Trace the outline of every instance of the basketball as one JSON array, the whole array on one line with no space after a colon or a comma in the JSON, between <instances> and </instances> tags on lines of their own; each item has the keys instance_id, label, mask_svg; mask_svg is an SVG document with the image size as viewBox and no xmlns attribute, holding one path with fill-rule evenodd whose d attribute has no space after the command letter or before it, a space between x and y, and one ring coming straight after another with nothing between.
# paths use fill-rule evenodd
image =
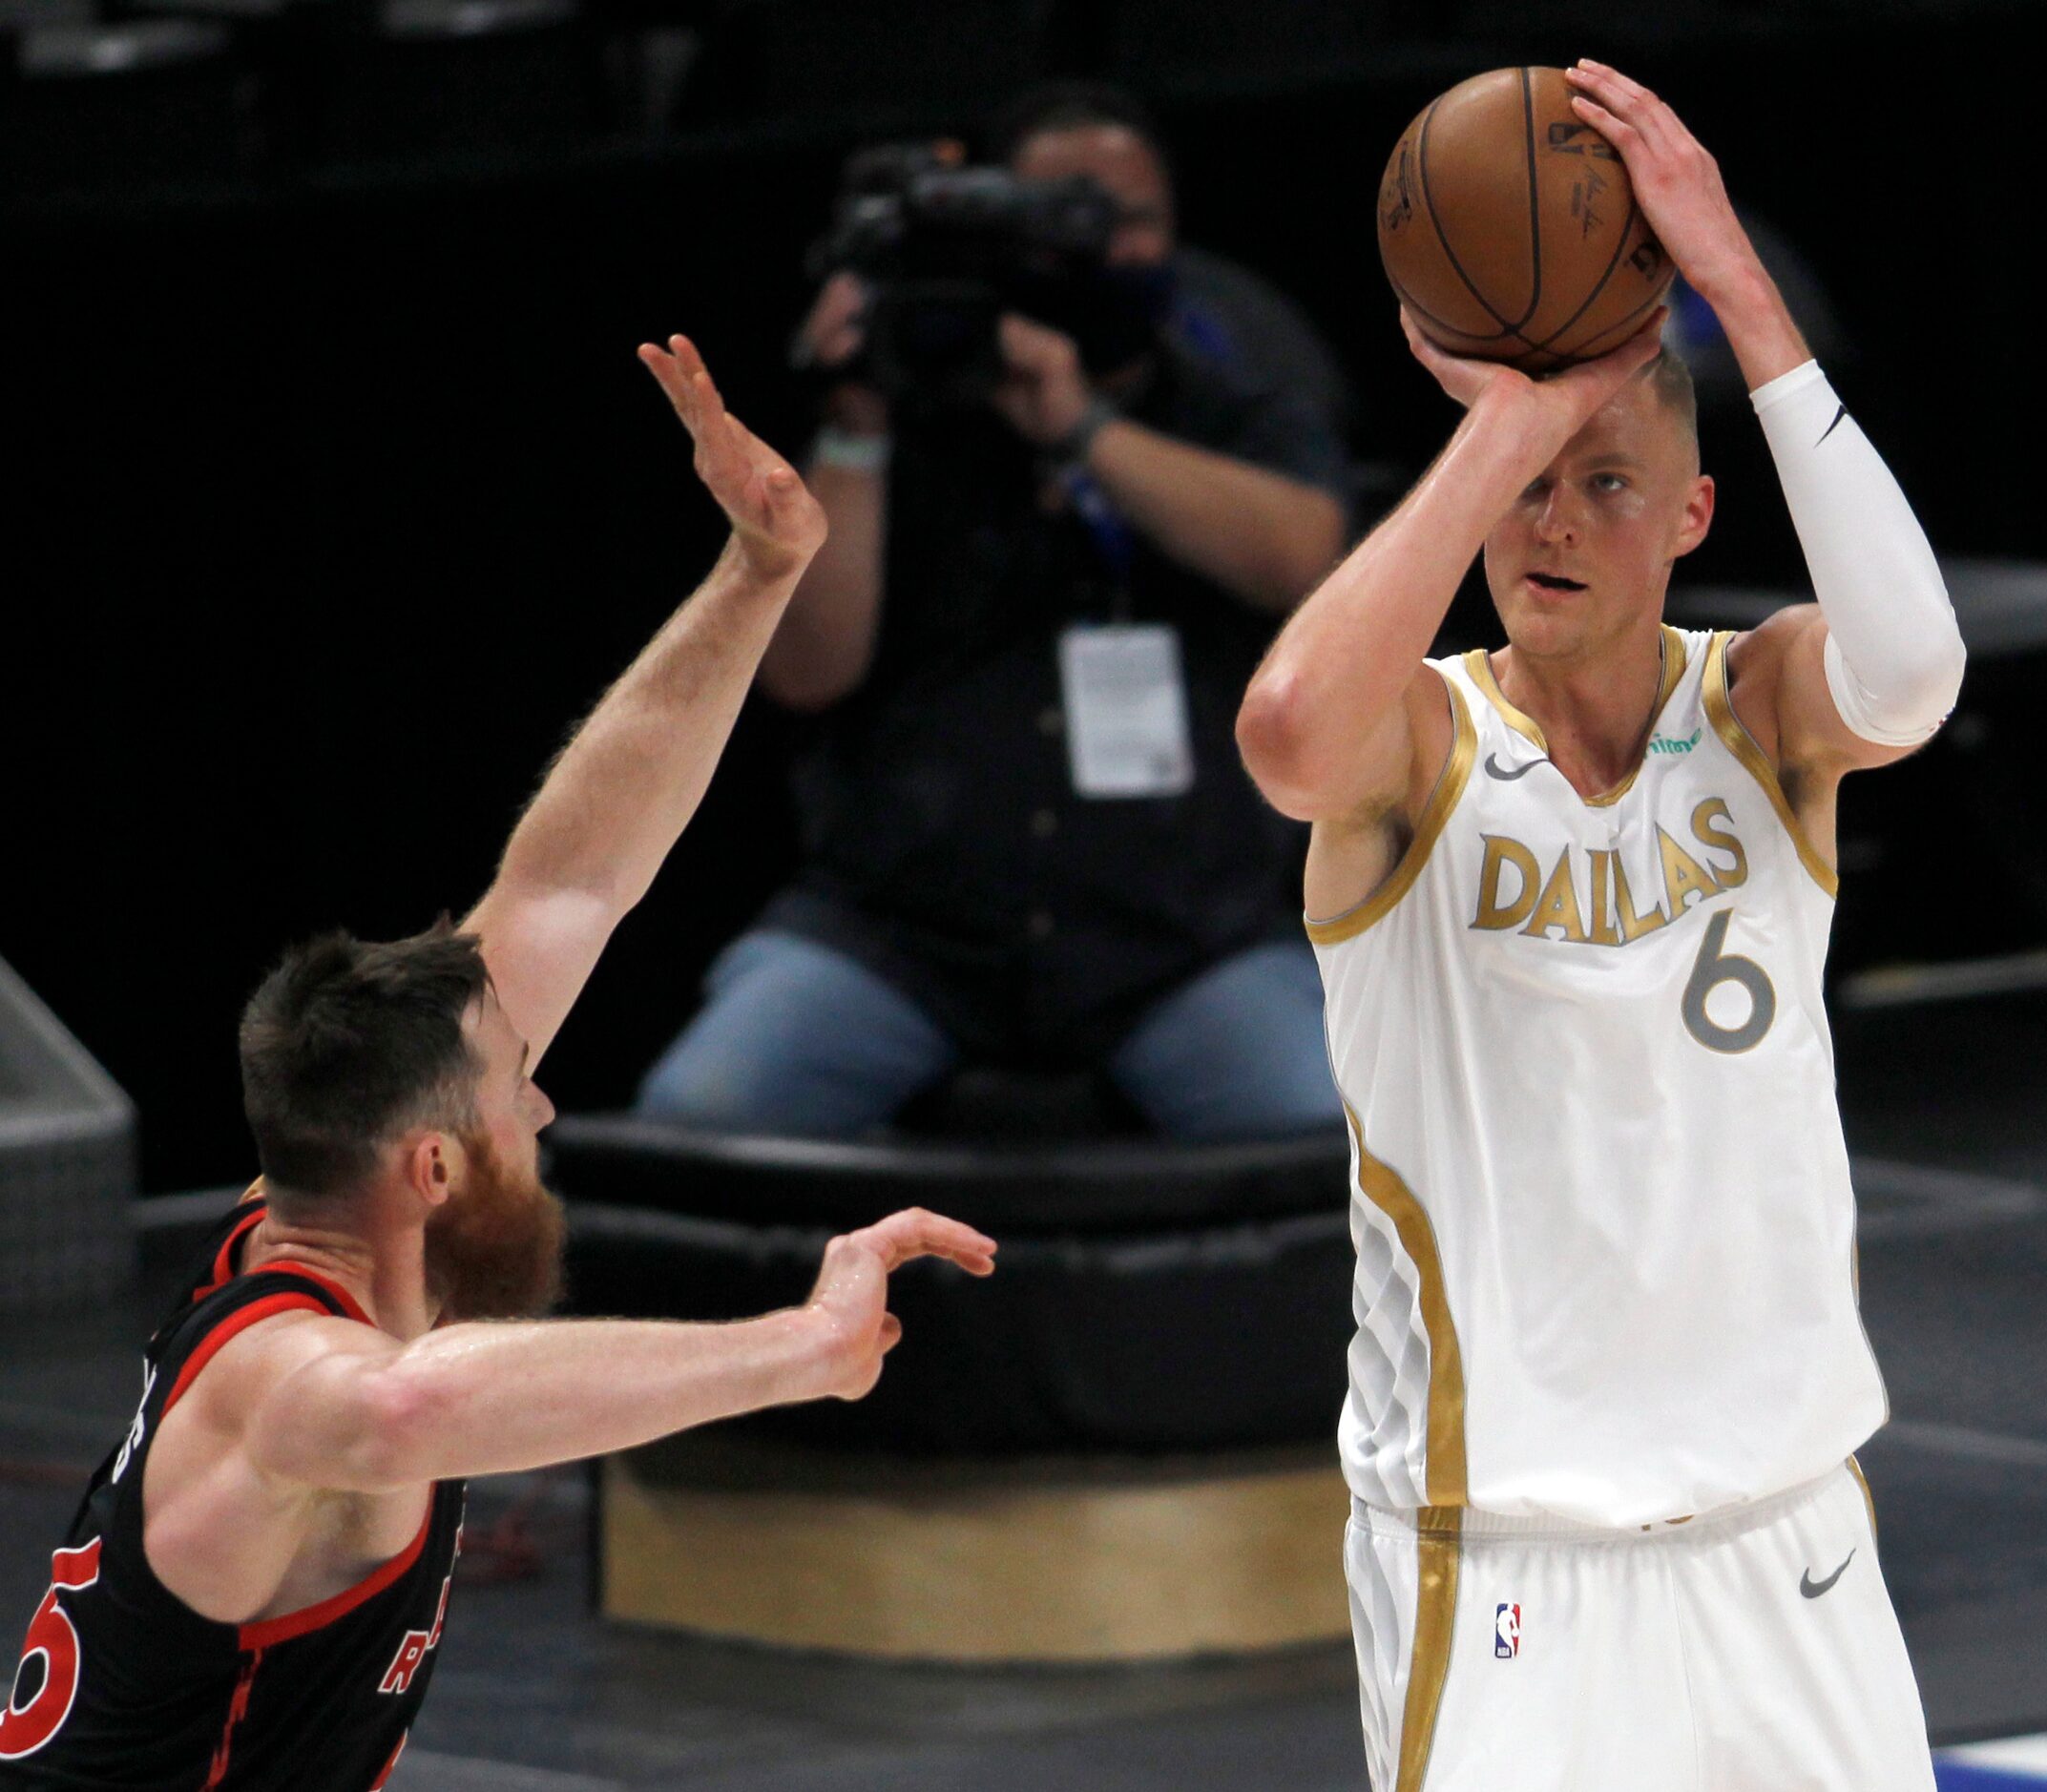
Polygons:
<instances>
[{"instance_id":1,"label":"basketball","mask_svg":"<svg viewBox=\"0 0 2047 1792\"><path fill-rule=\"evenodd\" d=\"M1630 180L1618 151L1571 110L1572 90L1560 70L1535 67L1496 70L1466 80L1439 96L1407 127L1387 166L1379 193L1377 225L1381 258L1392 286L1421 330L1441 347L1460 356L1505 362L1531 373L1605 353L1639 327L1667 290L1675 270L1634 201Z\"/></svg>"}]
</instances>

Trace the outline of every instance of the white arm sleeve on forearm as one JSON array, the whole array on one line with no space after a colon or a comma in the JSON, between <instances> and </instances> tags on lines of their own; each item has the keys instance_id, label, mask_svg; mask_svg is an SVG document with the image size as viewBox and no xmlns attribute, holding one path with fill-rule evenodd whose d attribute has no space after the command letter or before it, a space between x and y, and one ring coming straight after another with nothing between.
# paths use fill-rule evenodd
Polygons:
<instances>
[{"instance_id":1,"label":"white arm sleeve on forearm","mask_svg":"<svg viewBox=\"0 0 2047 1792\"><path fill-rule=\"evenodd\" d=\"M1815 360L1757 387L1750 396L1769 445L1828 634L1824 658L1828 682L1838 712L1852 733L1871 742L1900 747L1930 740L1952 709L1959 691L1965 655L1960 635L1932 550L1894 478L1836 395Z\"/></svg>"}]
</instances>

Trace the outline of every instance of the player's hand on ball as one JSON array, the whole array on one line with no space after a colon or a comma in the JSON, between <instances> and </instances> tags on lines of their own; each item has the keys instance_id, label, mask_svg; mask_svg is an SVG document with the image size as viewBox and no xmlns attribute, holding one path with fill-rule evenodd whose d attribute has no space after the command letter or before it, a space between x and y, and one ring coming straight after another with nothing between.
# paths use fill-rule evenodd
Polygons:
<instances>
[{"instance_id":1,"label":"player's hand on ball","mask_svg":"<svg viewBox=\"0 0 2047 1792\"><path fill-rule=\"evenodd\" d=\"M671 336L666 349L648 344L639 347L637 356L653 374L695 442L695 471L731 521L735 544L762 578L778 578L802 570L826 537L826 516L790 464L729 413L696 347L685 336Z\"/></svg>"},{"instance_id":2,"label":"player's hand on ball","mask_svg":"<svg viewBox=\"0 0 2047 1792\"><path fill-rule=\"evenodd\" d=\"M1531 419L1554 453L1660 352L1668 307L1658 306L1633 335L1608 353L1535 378L1501 363L1462 358L1448 353L1423 334L1404 306L1401 311L1402 325L1412 352L1452 399L1469 409L1491 392L1496 404L1516 408Z\"/></svg>"},{"instance_id":3,"label":"player's hand on ball","mask_svg":"<svg viewBox=\"0 0 2047 1792\"><path fill-rule=\"evenodd\" d=\"M1718 164L1669 106L1647 88L1603 64L1585 58L1564 73L1575 92L1573 110L1610 142L1622 157L1637 199L1661 243L1686 280L1709 302L1761 263L1727 197Z\"/></svg>"},{"instance_id":4,"label":"player's hand on ball","mask_svg":"<svg viewBox=\"0 0 2047 1792\"><path fill-rule=\"evenodd\" d=\"M807 1308L825 1322L828 1331L824 1394L855 1401L869 1392L880 1376L883 1357L901 1340L902 1324L887 1310L888 1276L902 1265L922 1257L940 1257L979 1277L994 1270L995 1241L958 1221L919 1209L909 1209L830 1241Z\"/></svg>"},{"instance_id":5,"label":"player's hand on ball","mask_svg":"<svg viewBox=\"0 0 2047 1792\"><path fill-rule=\"evenodd\" d=\"M1455 403L1468 409L1493 385L1534 387L1534 380L1503 364L1462 357L1448 352L1424 334L1404 303L1399 312L1402 328L1412 353Z\"/></svg>"}]
</instances>

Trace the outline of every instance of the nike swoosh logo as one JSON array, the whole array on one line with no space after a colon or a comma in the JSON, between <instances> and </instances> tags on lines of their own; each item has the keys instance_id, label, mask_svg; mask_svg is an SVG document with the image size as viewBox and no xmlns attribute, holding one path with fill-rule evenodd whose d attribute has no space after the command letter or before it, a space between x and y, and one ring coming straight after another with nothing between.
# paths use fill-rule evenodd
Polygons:
<instances>
[{"instance_id":1,"label":"nike swoosh logo","mask_svg":"<svg viewBox=\"0 0 2047 1792\"><path fill-rule=\"evenodd\" d=\"M1529 761L1514 769L1508 769L1500 765L1495 755L1489 754L1484 763L1484 769L1488 775L1500 781L1514 781L1547 761L1540 759Z\"/></svg>"},{"instance_id":2,"label":"nike swoosh logo","mask_svg":"<svg viewBox=\"0 0 2047 1792\"><path fill-rule=\"evenodd\" d=\"M1803 1596L1809 1599L1820 1597L1832 1589L1852 1560L1856 1551L1852 1548L1849 1554L1836 1570L1823 1580L1818 1582L1812 1580L1808 1570L1802 1573L1800 1591Z\"/></svg>"},{"instance_id":3,"label":"nike swoosh logo","mask_svg":"<svg viewBox=\"0 0 2047 1792\"><path fill-rule=\"evenodd\" d=\"M1824 444L1846 416L1846 410L1845 404L1841 404L1837 409L1836 415L1814 447Z\"/></svg>"}]
</instances>

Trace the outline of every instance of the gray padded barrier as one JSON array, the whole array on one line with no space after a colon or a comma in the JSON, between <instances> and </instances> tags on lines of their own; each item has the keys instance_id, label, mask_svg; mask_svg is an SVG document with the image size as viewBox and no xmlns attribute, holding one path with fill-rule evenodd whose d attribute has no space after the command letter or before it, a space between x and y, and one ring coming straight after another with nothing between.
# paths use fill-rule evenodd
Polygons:
<instances>
[{"instance_id":1,"label":"gray padded barrier","mask_svg":"<svg viewBox=\"0 0 2047 1792\"><path fill-rule=\"evenodd\" d=\"M135 1250L128 1206L136 1192L136 1111L124 1093L8 965L0 959L0 1313L46 1311L101 1298L125 1285L134 1271Z\"/></svg>"},{"instance_id":2,"label":"gray padded barrier","mask_svg":"<svg viewBox=\"0 0 2047 1792\"><path fill-rule=\"evenodd\" d=\"M1942 558L1940 564L1962 635L1974 663L2047 652L2047 562L1959 556ZM1679 626L1751 628L1789 604L1809 601L1809 592L1730 586L1688 586L1680 581L1673 586L1666 608L1666 619Z\"/></svg>"},{"instance_id":3,"label":"gray padded barrier","mask_svg":"<svg viewBox=\"0 0 2047 1792\"><path fill-rule=\"evenodd\" d=\"M907 1335L875 1393L859 1403L817 1402L730 1422L727 1432L827 1449L957 1458L1057 1453L1205 1451L1326 1444L1341 1407L1352 1322L1348 1142L1341 1130L1262 1143L1180 1147L1155 1139L822 1141L712 1136L622 1115L564 1116L549 1133L553 1182L570 1205L569 1302L575 1313L723 1322L804 1300L829 1237L909 1205L951 1213L1001 1240L1001 1272L985 1284L937 1263L909 1263L891 1280L890 1301Z\"/></svg>"}]
</instances>

